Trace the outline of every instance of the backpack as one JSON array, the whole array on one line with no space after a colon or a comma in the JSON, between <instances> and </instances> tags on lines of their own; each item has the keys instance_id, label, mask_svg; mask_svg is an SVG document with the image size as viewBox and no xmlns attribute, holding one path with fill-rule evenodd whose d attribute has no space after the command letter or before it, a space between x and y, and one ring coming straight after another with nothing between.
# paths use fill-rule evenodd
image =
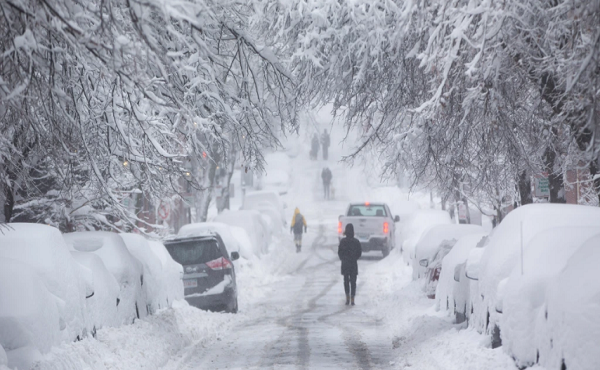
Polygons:
<instances>
[{"instance_id":1,"label":"backpack","mask_svg":"<svg viewBox=\"0 0 600 370\"><path fill-rule=\"evenodd\" d=\"M295 233L302 233L303 225L303 217L299 212L295 217L294 226L293 228Z\"/></svg>"}]
</instances>

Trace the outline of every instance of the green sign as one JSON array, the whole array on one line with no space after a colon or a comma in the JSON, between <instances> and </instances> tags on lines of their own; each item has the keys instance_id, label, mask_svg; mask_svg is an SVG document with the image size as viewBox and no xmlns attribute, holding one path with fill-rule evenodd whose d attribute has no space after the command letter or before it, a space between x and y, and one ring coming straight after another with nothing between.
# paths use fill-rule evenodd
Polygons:
<instances>
[{"instance_id":1,"label":"green sign","mask_svg":"<svg viewBox=\"0 0 600 370\"><path fill-rule=\"evenodd\" d=\"M538 197L549 197L550 195L549 183L549 179L546 177L535 178L535 196Z\"/></svg>"}]
</instances>

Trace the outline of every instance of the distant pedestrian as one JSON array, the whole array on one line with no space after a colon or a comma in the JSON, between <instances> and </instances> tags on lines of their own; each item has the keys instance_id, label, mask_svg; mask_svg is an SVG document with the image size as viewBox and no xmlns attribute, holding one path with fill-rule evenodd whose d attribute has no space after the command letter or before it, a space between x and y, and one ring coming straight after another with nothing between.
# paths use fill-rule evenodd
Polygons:
<instances>
[{"instance_id":1,"label":"distant pedestrian","mask_svg":"<svg viewBox=\"0 0 600 370\"><path fill-rule=\"evenodd\" d=\"M324 196L325 199L328 200L330 199L330 186L332 178L332 174L331 170L327 167L326 167L322 170L321 177L323 182Z\"/></svg>"},{"instance_id":2,"label":"distant pedestrian","mask_svg":"<svg viewBox=\"0 0 600 370\"><path fill-rule=\"evenodd\" d=\"M328 149L330 145L330 137L326 130L324 130L322 135L321 138L321 142L323 149L323 159L326 160L328 159Z\"/></svg>"},{"instance_id":3,"label":"distant pedestrian","mask_svg":"<svg viewBox=\"0 0 600 370\"><path fill-rule=\"evenodd\" d=\"M292 219L291 224L290 230L294 235L294 240L298 254L301 250L302 242L302 232L306 233L307 229L307 224L305 219L301 213L300 214L299 208L296 208Z\"/></svg>"},{"instance_id":4,"label":"distant pedestrian","mask_svg":"<svg viewBox=\"0 0 600 370\"><path fill-rule=\"evenodd\" d=\"M315 133L312 139L311 144L310 159L312 160L316 160L317 158L318 153L319 149L319 137L317 133Z\"/></svg>"},{"instance_id":5,"label":"distant pedestrian","mask_svg":"<svg viewBox=\"0 0 600 370\"><path fill-rule=\"evenodd\" d=\"M354 229L352 224L347 224L345 228L344 237L340 242L338 249L338 255L341 261L341 273L344 277L344 287L346 295L346 305L355 305L354 299L356 292L356 283L358 272L357 260L361 257L362 251L360 242L354 238Z\"/></svg>"}]
</instances>

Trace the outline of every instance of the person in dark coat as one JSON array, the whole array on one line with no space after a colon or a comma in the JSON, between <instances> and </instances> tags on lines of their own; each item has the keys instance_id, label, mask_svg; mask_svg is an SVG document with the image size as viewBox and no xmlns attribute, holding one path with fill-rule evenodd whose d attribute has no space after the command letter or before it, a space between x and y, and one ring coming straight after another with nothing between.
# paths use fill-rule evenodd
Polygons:
<instances>
[{"instance_id":1,"label":"person in dark coat","mask_svg":"<svg viewBox=\"0 0 600 370\"><path fill-rule=\"evenodd\" d=\"M321 139L321 143L323 147L323 159L326 160L328 159L328 148L330 145L330 137L326 130L324 130Z\"/></svg>"},{"instance_id":2,"label":"person in dark coat","mask_svg":"<svg viewBox=\"0 0 600 370\"><path fill-rule=\"evenodd\" d=\"M362 250L360 242L354 238L354 229L352 224L347 224L345 228L345 238L341 239L338 249L338 255L341 261L341 273L344 277L344 287L346 295L346 305L350 304L355 305L354 299L356 291L356 283L358 272L357 260L362 256Z\"/></svg>"},{"instance_id":3,"label":"person in dark coat","mask_svg":"<svg viewBox=\"0 0 600 370\"><path fill-rule=\"evenodd\" d=\"M331 170L327 167L325 167L322 171L321 175L323 183L324 194L324 198L327 200L331 199L330 198L330 186L332 178L332 174Z\"/></svg>"}]
</instances>

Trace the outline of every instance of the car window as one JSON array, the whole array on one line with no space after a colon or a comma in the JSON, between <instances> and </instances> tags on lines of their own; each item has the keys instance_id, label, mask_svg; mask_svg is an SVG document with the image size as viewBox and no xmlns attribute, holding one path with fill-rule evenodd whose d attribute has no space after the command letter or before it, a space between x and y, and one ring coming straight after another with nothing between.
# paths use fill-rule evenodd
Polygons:
<instances>
[{"instance_id":1,"label":"car window","mask_svg":"<svg viewBox=\"0 0 600 370\"><path fill-rule=\"evenodd\" d=\"M221 257L221 253L217 241L213 240L191 240L189 241L180 241L166 244L166 247L171 256L174 260L182 265L192 265L205 263Z\"/></svg>"},{"instance_id":2,"label":"car window","mask_svg":"<svg viewBox=\"0 0 600 370\"><path fill-rule=\"evenodd\" d=\"M383 217L387 217L387 213L385 207L382 205L352 205L349 210L348 216L364 216L368 217L370 216Z\"/></svg>"}]
</instances>

